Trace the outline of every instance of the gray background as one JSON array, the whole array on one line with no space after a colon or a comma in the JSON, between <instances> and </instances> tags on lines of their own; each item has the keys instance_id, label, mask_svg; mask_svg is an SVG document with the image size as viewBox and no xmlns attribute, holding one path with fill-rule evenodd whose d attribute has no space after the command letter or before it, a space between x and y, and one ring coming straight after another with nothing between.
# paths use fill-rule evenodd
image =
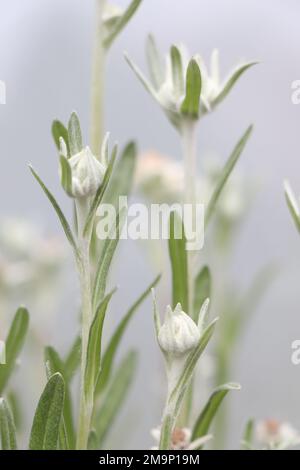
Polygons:
<instances>
[{"instance_id":1,"label":"gray background","mask_svg":"<svg viewBox=\"0 0 300 470\"><path fill-rule=\"evenodd\" d=\"M300 369L290 363L291 342L300 337L299 301L300 253L299 238L291 222L283 197L282 180L288 175L295 189L300 188L299 147L300 107L291 103L291 81L300 78L300 7L298 0L145 0L131 24L114 45L109 58L106 85L106 126L113 138L123 144L129 138L136 138L141 149L156 148L179 159L180 153L177 136L156 105L137 82L122 57L123 50L127 50L137 63L144 67L144 39L151 30L164 50L173 42L184 41L192 53L200 51L207 59L212 48L219 47L224 72L240 58L257 59L261 63L248 72L218 111L202 121L199 130L199 170L201 165L201 155L209 151L217 152L224 159L249 123L255 123L255 131L240 163L242 169L262 181L262 188L245 223L237 244L231 271L245 286L259 267L272 260L278 261L280 272L244 335L236 352L233 379L241 382L244 389L232 399L232 416L230 430L230 445L236 448L243 425L248 417L274 417L290 420L300 429L299 393L300 387ZM26 168L27 162L32 162L61 200L64 208L71 214L70 205L59 188L56 156L49 130L52 119L56 117L66 120L71 110L76 109L80 115L86 135L88 131L90 71L94 2L89 0L1 0L0 55L0 78L7 84L7 104L0 107L1 192L0 205L1 217L12 213L28 217L39 222L52 233L60 233L55 215ZM122 445L136 448L152 445L148 430L158 423L162 396L163 373L154 338L149 300L132 324L123 349L133 346L141 350L139 375L127 407L116 429L121 436L130 426L132 433ZM118 316L154 275L140 246L130 243L123 250L114 276L121 287L115 304L114 315ZM55 331L49 332L49 341L63 349L67 331L75 331L76 315L69 329L59 328L60 324L69 325L71 314L61 315ZM71 299L77 288L76 280L69 276L65 281L66 297ZM76 309L76 300L68 300L68 312ZM32 312L33 319L44 312ZM120 0L120 6L128 3Z\"/></svg>"}]
</instances>

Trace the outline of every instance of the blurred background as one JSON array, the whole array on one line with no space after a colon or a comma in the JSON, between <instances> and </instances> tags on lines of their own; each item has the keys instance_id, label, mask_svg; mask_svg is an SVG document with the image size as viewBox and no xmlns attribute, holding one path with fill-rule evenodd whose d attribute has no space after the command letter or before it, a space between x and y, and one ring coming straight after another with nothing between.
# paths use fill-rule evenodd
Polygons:
<instances>
[{"instance_id":1,"label":"blurred background","mask_svg":"<svg viewBox=\"0 0 300 470\"><path fill-rule=\"evenodd\" d=\"M232 353L233 363L228 379L240 382L243 390L230 396L230 419L227 434L227 447L238 448L243 428L248 418L273 418L290 421L300 430L299 392L300 388L300 366L291 365L291 341L300 338L300 320L299 316L300 242L284 201L282 182L288 176L298 196L300 192L300 133L300 105L293 105L291 99L291 83L300 78L300 6L298 0L184 0L145 0L138 12L112 48L107 65L106 90L106 128L121 145L134 137L141 152L154 150L180 160L180 147L178 138L159 108L141 87L124 60L122 51L127 50L135 62L145 69L144 45L147 34L153 32L163 53L173 43L184 42L192 53L200 52L207 61L214 47L220 50L222 77L239 59L258 60L259 64L244 75L229 96L216 111L201 121L199 128L199 174L208 155L217 155L221 163L225 161L238 139L250 123L254 123L254 133L239 163L237 172L253 182L251 202L235 237L229 261L218 263L218 255L210 246L210 253L214 254L215 277L225 292L228 284L238 293L247 289L256 273L271 262L276 265L276 276L249 320ZM6 105L0 105L0 146L1 158L0 185L0 214L7 241L19 243L22 249L34 250L34 268L42 262L44 284L49 288L43 297L38 289L29 295L16 285L12 301L6 302L5 292L1 292L0 339L5 336L5 328L19 302L27 302L31 312L31 329L38 338L34 366L28 362L26 353L21 356L23 365L14 379L25 404L25 428L27 432L34 406L42 388L43 368L41 344L53 344L62 352L66 351L78 329L79 294L77 280L72 270L72 260L53 211L28 170L27 163L31 162L51 188L71 218L72 209L59 185L57 156L49 130L54 117L66 121L73 108L79 113L87 142L89 131L91 56L94 25L94 0L0 0L1 12L0 41L0 79L6 82ZM146 448L153 445L149 430L159 423L165 384L162 361L154 337L151 302L148 298L133 321L123 344L123 351L133 347L140 352L138 375L122 413L107 444L119 448ZM156 267L150 264L146 248L138 243L122 242L118 261L114 267L111 283L120 285L115 299L107 332L156 274ZM4 229L4 219L22 218L38 227L38 233L24 233L21 228L15 228L16 242L9 226ZM213 297L212 315L222 315L222 303ZM161 306L169 301L169 291L160 294ZM118 0L119 6L127 6L127 0ZM199 400L205 393L199 385ZM162 285L169 286L166 273Z\"/></svg>"}]
</instances>

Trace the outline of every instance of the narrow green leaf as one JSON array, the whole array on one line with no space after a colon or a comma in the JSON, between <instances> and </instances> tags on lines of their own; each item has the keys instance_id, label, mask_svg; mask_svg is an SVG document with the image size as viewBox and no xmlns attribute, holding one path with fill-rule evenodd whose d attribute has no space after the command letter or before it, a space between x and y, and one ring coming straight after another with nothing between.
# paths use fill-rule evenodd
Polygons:
<instances>
[{"instance_id":1,"label":"narrow green leaf","mask_svg":"<svg viewBox=\"0 0 300 470\"><path fill-rule=\"evenodd\" d=\"M64 368L68 381L71 381L74 375L78 369L80 364L81 358L81 338L78 336L73 343L67 356L65 359L64 364Z\"/></svg>"},{"instance_id":2,"label":"narrow green leaf","mask_svg":"<svg viewBox=\"0 0 300 470\"><path fill-rule=\"evenodd\" d=\"M72 197L72 173L70 165L66 157L62 155L60 155L60 174L61 184L63 188L68 195Z\"/></svg>"},{"instance_id":3,"label":"narrow green leaf","mask_svg":"<svg viewBox=\"0 0 300 470\"><path fill-rule=\"evenodd\" d=\"M53 207L61 223L63 229L68 240L75 251L76 255L77 253L77 248L75 240L70 227L63 213L56 200L52 194L49 190L35 171L31 165L29 165L30 170L33 175L43 190Z\"/></svg>"},{"instance_id":4,"label":"narrow green leaf","mask_svg":"<svg viewBox=\"0 0 300 470\"><path fill-rule=\"evenodd\" d=\"M103 46L107 49L109 48L115 39L120 33L124 28L126 25L130 20L138 8L141 3L142 0L132 0L128 7L127 8L122 15L122 16L119 17L117 21L115 21L108 35L104 38L103 42Z\"/></svg>"},{"instance_id":5,"label":"narrow green leaf","mask_svg":"<svg viewBox=\"0 0 300 470\"><path fill-rule=\"evenodd\" d=\"M299 206L295 196L287 180L284 183L284 188L286 201L291 215L294 222L298 231L299 233L300 231L300 215Z\"/></svg>"},{"instance_id":6,"label":"narrow green leaf","mask_svg":"<svg viewBox=\"0 0 300 470\"><path fill-rule=\"evenodd\" d=\"M150 34L147 39L146 46L146 53L149 71L152 83L157 91L164 81L164 71L160 55L153 36Z\"/></svg>"},{"instance_id":7,"label":"narrow green leaf","mask_svg":"<svg viewBox=\"0 0 300 470\"><path fill-rule=\"evenodd\" d=\"M129 66L146 90L146 91L156 99L156 91L152 85L149 81L144 75L139 68L131 59L125 51L124 56L124 57Z\"/></svg>"},{"instance_id":8,"label":"narrow green leaf","mask_svg":"<svg viewBox=\"0 0 300 470\"><path fill-rule=\"evenodd\" d=\"M52 128L51 129L53 138L57 148L59 152L60 150L60 138L62 137L67 146L68 154L70 153L69 144L68 131L64 125L58 120L54 120L52 124Z\"/></svg>"},{"instance_id":9,"label":"narrow green leaf","mask_svg":"<svg viewBox=\"0 0 300 470\"><path fill-rule=\"evenodd\" d=\"M35 414L31 431L29 447L32 450L57 450L58 444L60 424L63 412L64 398L64 381L60 373L56 373L49 379L39 401Z\"/></svg>"},{"instance_id":10,"label":"narrow green leaf","mask_svg":"<svg viewBox=\"0 0 300 470\"><path fill-rule=\"evenodd\" d=\"M257 62L252 62L243 65L237 68L234 72L229 78L225 84L222 90L212 103L212 107L214 107L222 101L226 97L242 74L252 66L257 64Z\"/></svg>"},{"instance_id":11,"label":"narrow green leaf","mask_svg":"<svg viewBox=\"0 0 300 470\"><path fill-rule=\"evenodd\" d=\"M113 258L116 249L120 239L121 230L127 213L125 208L120 215L118 213L116 222L113 225L110 232L113 235L108 237L104 242L103 248L100 254L100 258L98 264L95 276L92 299L93 308L96 309L97 305L103 298L105 294L108 274Z\"/></svg>"},{"instance_id":12,"label":"narrow green leaf","mask_svg":"<svg viewBox=\"0 0 300 470\"><path fill-rule=\"evenodd\" d=\"M21 407L20 399L19 396L15 390L10 390L7 394L7 399L8 405L11 410L16 428L16 429L20 429L22 427L23 421L23 413Z\"/></svg>"},{"instance_id":13,"label":"narrow green leaf","mask_svg":"<svg viewBox=\"0 0 300 470\"><path fill-rule=\"evenodd\" d=\"M200 271L197 276L195 280L195 291L194 289L195 294L194 299L194 319L197 319L201 308L204 302L207 298L211 298L211 274L208 266L204 266Z\"/></svg>"},{"instance_id":14,"label":"narrow green leaf","mask_svg":"<svg viewBox=\"0 0 300 470\"><path fill-rule=\"evenodd\" d=\"M205 214L205 225L207 225L212 215L221 193L226 183L238 160L251 134L253 126L249 126L248 128L239 141L228 159L219 177L214 190L207 207Z\"/></svg>"},{"instance_id":15,"label":"narrow green leaf","mask_svg":"<svg viewBox=\"0 0 300 470\"><path fill-rule=\"evenodd\" d=\"M29 320L29 316L28 311L24 307L20 307L17 311L12 322L8 335L5 342L6 354L6 363L0 366L0 394L2 394L5 387L14 369L16 361L20 353L24 343L28 328Z\"/></svg>"},{"instance_id":16,"label":"narrow green leaf","mask_svg":"<svg viewBox=\"0 0 300 470\"><path fill-rule=\"evenodd\" d=\"M201 75L199 67L197 63L194 59L191 59L188 66L186 76L186 88L185 97L182 103L181 108L181 113L185 116L193 120L197 120L199 116L199 105L201 90Z\"/></svg>"},{"instance_id":17,"label":"narrow green leaf","mask_svg":"<svg viewBox=\"0 0 300 470\"><path fill-rule=\"evenodd\" d=\"M176 96L179 97L183 95L184 91L184 83L183 70L181 53L179 49L174 45L172 45L170 53L171 59L172 73L173 85Z\"/></svg>"},{"instance_id":18,"label":"narrow green leaf","mask_svg":"<svg viewBox=\"0 0 300 470\"><path fill-rule=\"evenodd\" d=\"M170 229L169 246L169 250L172 272L172 304L174 309L177 303L181 303L182 307L185 312L188 312L188 284L187 261L186 242L183 223L178 213L174 211L170 215L170 220L169 225Z\"/></svg>"},{"instance_id":19,"label":"narrow green leaf","mask_svg":"<svg viewBox=\"0 0 300 470\"><path fill-rule=\"evenodd\" d=\"M44 359L51 376L58 372L62 375L65 385L65 394L63 414L64 422L66 433L67 442L70 449L75 449L75 432L73 416L71 394L67 376L65 370L65 366L62 360L56 350L53 347L47 346L44 351ZM63 423L60 424L63 425Z\"/></svg>"},{"instance_id":20,"label":"narrow green leaf","mask_svg":"<svg viewBox=\"0 0 300 470\"><path fill-rule=\"evenodd\" d=\"M117 153L117 146L114 146L109 164L107 168L101 185L98 189L95 195L90 208L85 225L84 230L84 236L88 234L93 224L96 213L99 206L102 201L104 195L109 183L112 173Z\"/></svg>"},{"instance_id":21,"label":"narrow green leaf","mask_svg":"<svg viewBox=\"0 0 300 470\"><path fill-rule=\"evenodd\" d=\"M122 319L111 338L109 343L105 351L102 362L101 367L101 372L99 376L96 389L97 393L99 393L103 390L107 383L111 373L116 353L121 340L131 319L138 308L145 299L149 294L154 286L159 282L160 276L157 276L153 282L150 285L141 295L131 307Z\"/></svg>"},{"instance_id":22,"label":"narrow green leaf","mask_svg":"<svg viewBox=\"0 0 300 470\"><path fill-rule=\"evenodd\" d=\"M243 438L241 445L241 450L249 450L249 448L252 448L253 437L254 429L254 422L252 419L247 421L245 428Z\"/></svg>"},{"instance_id":23,"label":"narrow green leaf","mask_svg":"<svg viewBox=\"0 0 300 470\"><path fill-rule=\"evenodd\" d=\"M75 112L72 112L71 116L68 123L68 134L70 150L71 155L77 154L78 153L82 150L83 146L82 141L82 137L79 118Z\"/></svg>"},{"instance_id":24,"label":"narrow green leaf","mask_svg":"<svg viewBox=\"0 0 300 470\"><path fill-rule=\"evenodd\" d=\"M119 413L122 406L127 396L131 384L135 375L137 366L137 354L134 350L127 354L118 367L111 381L95 420L97 435L99 445L100 447L111 428L116 417Z\"/></svg>"},{"instance_id":25,"label":"narrow green leaf","mask_svg":"<svg viewBox=\"0 0 300 470\"><path fill-rule=\"evenodd\" d=\"M85 388L85 393L88 394L89 390L95 386L98 375L100 371L101 355L102 338L102 334L103 326L108 305L116 289L115 289L107 295L100 303L97 309L93 320L90 328L89 335L87 351L84 386Z\"/></svg>"},{"instance_id":26,"label":"narrow green leaf","mask_svg":"<svg viewBox=\"0 0 300 470\"><path fill-rule=\"evenodd\" d=\"M15 426L12 414L4 398L0 398L0 431L2 450L17 450L16 433Z\"/></svg>"},{"instance_id":27,"label":"narrow green leaf","mask_svg":"<svg viewBox=\"0 0 300 470\"><path fill-rule=\"evenodd\" d=\"M200 414L193 428L192 441L203 436L207 434L214 418L223 400L229 391L234 390L240 390L240 385L235 383L227 383L215 389Z\"/></svg>"},{"instance_id":28,"label":"narrow green leaf","mask_svg":"<svg viewBox=\"0 0 300 470\"><path fill-rule=\"evenodd\" d=\"M199 343L196 349L191 352L186 361L184 370L171 394L170 400L176 400L176 410L175 415L177 415L180 410L183 399L187 388L190 382L194 372L197 363L199 359L206 347L211 338L214 331L215 326L217 319L216 319L210 323L204 331L200 338Z\"/></svg>"}]
</instances>

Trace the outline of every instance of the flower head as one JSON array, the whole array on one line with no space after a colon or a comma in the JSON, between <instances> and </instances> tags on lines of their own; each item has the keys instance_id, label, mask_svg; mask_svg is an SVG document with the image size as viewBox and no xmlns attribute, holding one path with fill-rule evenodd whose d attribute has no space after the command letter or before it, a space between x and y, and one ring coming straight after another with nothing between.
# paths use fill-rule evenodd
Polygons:
<instances>
[{"instance_id":1,"label":"flower head","mask_svg":"<svg viewBox=\"0 0 300 470\"><path fill-rule=\"evenodd\" d=\"M150 81L145 77L138 68L126 54L125 57L128 63L149 93L151 94L160 105L174 126L180 129L183 122L186 118L196 120L202 115L210 111L226 97L238 79L254 62L243 63L235 67L224 81L220 79L219 66L219 55L217 50L212 51L210 62L210 67L207 68L201 56L197 53L191 59L183 46L172 46L169 53L166 57L163 63L153 37L150 35L147 45L147 56L150 75Z\"/></svg>"},{"instance_id":2,"label":"flower head","mask_svg":"<svg viewBox=\"0 0 300 470\"><path fill-rule=\"evenodd\" d=\"M259 442L264 445L270 448L275 449L287 449L285 448L296 446L300 444L300 436L298 432L290 423L284 422L280 422L274 419L267 419L257 423L256 430L256 437Z\"/></svg>"},{"instance_id":3,"label":"flower head","mask_svg":"<svg viewBox=\"0 0 300 470\"><path fill-rule=\"evenodd\" d=\"M72 184L71 191L73 196L78 198L94 196L103 180L103 177L105 173L105 166L100 162L97 159L92 153L89 147L87 147L71 157L68 161L71 171Z\"/></svg>"},{"instance_id":4,"label":"flower head","mask_svg":"<svg viewBox=\"0 0 300 470\"><path fill-rule=\"evenodd\" d=\"M171 450L193 450L197 449L205 444L212 439L212 435L206 435L193 441L191 440L192 436L192 431L188 428L175 427L172 433L171 440ZM151 430L151 435L155 442L158 444L160 440L161 431L161 427L157 427ZM151 450L158 450L158 446L154 446Z\"/></svg>"},{"instance_id":5,"label":"flower head","mask_svg":"<svg viewBox=\"0 0 300 470\"><path fill-rule=\"evenodd\" d=\"M189 352L198 345L200 338L200 332L198 327L192 319L192 318L182 311L181 305L178 303L174 311L169 305L166 310L166 316L164 324L161 327L158 334L158 341L160 346L164 352L169 353L175 356L180 356Z\"/></svg>"}]
</instances>

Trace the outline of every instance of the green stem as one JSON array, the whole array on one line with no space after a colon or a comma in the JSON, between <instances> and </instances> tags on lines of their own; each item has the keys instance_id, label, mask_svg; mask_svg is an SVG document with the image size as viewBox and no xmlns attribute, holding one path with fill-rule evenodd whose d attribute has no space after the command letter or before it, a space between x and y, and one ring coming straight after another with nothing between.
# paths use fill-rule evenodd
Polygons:
<instances>
[{"instance_id":1,"label":"green stem","mask_svg":"<svg viewBox=\"0 0 300 470\"><path fill-rule=\"evenodd\" d=\"M191 120L187 120L183 123L181 136L182 142L182 149L184 164L184 203L192 205L192 217L195 217L196 197L196 178L197 172L196 157L197 153L196 130L196 123ZM188 312L190 316L193 316L194 306L194 274L195 252L188 250L187 255L188 292ZM187 391L182 410L179 417L179 424L187 427L192 406L193 384L192 382ZM192 222L194 227L194 219Z\"/></svg>"},{"instance_id":2,"label":"green stem","mask_svg":"<svg viewBox=\"0 0 300 470\"><path fill-rule=\"evenodd\" d=\"M79 267L80 282L82 302L82 338L81 379L80 402L78 431L76 449L86 449L87 445L91 422L93 407L93 389L86 393L84 388L87 350L90 326L93 319L91 287L90 250L90 233L86 237L82 236L89 207L87 199L77 199L76 204L78 227L78 235L80 256Z\"/></svg>"},{"instance_id":3,"label":"green stem","mask_svg":"<svg viewBox=\"0 0 300 470\"><path fill-rule=\"evenodd\" d=\"M105 51L103 47L102 20L102 16L105 0L96 0L96 24L94 46L92 65L91 101L91 118L90 141L91 149L95 156L99 156L104 133L104 86L105 64Z\"/></svg>"}]
</instances>

